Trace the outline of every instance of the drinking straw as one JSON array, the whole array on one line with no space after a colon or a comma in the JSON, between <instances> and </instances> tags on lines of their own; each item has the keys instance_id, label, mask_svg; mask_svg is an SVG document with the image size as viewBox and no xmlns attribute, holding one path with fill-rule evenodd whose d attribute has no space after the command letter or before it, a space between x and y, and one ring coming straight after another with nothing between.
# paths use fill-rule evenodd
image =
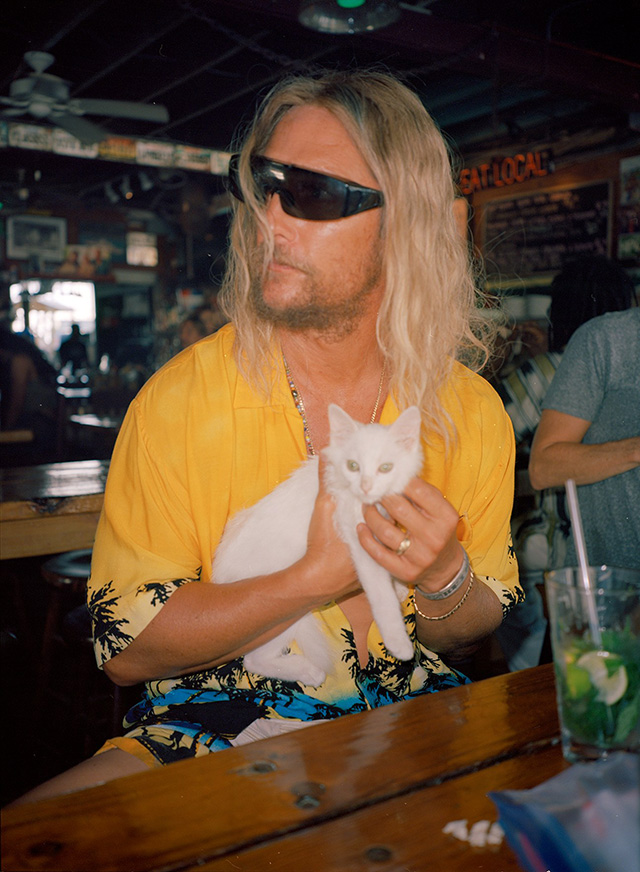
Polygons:
<instances>
[{"instance_id":1,"label":"drinking straw","mask_svg":"<svg viewBox=\"0 0 640 872\"><path fill-rule=\"evenodd\" d=\"M589 623L593 641L597 646L601 647L601 637L594 596L589 574L587 552L575 481L569 478L565 483L569 507L569 512L574 535L574 539L582 583L586 598Z\"/></svg>"}]
</instances>

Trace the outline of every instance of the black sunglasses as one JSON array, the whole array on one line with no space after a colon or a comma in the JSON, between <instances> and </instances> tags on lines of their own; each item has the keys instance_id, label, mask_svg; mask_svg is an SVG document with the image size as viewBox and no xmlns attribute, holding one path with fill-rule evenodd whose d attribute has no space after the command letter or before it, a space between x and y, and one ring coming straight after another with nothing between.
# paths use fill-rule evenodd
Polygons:
<instances>
[{"instance_id":1,"label":"black sunglasses","mask_svg":"<svg viewBox=\"0 0 640 872\"><path fill-rule=\"evenodd\" d=\"M314 221L325 221L348 217L361 212L383 206L384 200L382 192L323 174L270 160L264 156L254 155L249 161L258 199L265 202L269 195L278 193L283 211L296 218ZM240 201L244 201L238 173L239 154L235 154L230 158L228 184L230 192Z\"/></svg>"}]
</instances>

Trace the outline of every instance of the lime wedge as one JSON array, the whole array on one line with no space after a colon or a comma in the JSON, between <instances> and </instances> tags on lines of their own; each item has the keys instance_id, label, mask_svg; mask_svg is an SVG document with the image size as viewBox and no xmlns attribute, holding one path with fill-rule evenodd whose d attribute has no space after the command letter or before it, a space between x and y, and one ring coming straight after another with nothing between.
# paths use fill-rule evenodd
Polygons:
<instances>
[{"instance_id":1,"label":"lime wedge","mask_svg":"<svg viewBox=\"0 0 640 872\"><path fill-rule=\"evenodd\" d=\"M604 651L589 651L579 658L576 665L587 671L592 684L598 691L596 699L608 705L616 703L624 694L628 685L627 671L619 655Z\"/></svg>"},{"instance_id":2,"label":"lime wedge","mask_svg":"<svg viewBox=\"0 0 640 872\"><path fill-rule=\"evenodd\" d=\"M572 699L577 699L588 694L592 686L590 676L586 669L581 668L574 663L568 663L566 667L566 678L567 688L569 695Z\"/></svg>"}]
</instances>

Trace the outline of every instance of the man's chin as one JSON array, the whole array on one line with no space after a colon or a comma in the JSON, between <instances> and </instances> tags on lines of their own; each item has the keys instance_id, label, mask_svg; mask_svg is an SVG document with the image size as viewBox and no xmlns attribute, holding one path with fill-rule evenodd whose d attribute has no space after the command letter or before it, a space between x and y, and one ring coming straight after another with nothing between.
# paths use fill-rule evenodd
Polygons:
<instances>
[{"instance_id":1,"label":"man's chin","mask_svg":"<svg viewBox=\"0 0 640 872\"><path fill-rule=\"evenodd\" d=\"M316 330L323 331L330 327L333 320L329 312L312 307L272 306L263 301L258 301L255 306L255 311L258 318L273 325L287 328L293 330Z\"/></svg>"},{"instance_id":2,"label":"man's chin","mask_svg":"<svg viewBox=\"0 0 640 872\"><path fill-rule=\"evenodd\" d=\"M261 286L256 283L252 288L251 300L255 314L262 321L294 331L307 331L320 333L327 337L341 338L350 334L364 314L373 283L367 284L349 298L338 301L318 302L322 294L311 290L308 294L314 301L302 302L283 292L281 287L279 295L268 286Z\"/></svg>"}]
</instances>

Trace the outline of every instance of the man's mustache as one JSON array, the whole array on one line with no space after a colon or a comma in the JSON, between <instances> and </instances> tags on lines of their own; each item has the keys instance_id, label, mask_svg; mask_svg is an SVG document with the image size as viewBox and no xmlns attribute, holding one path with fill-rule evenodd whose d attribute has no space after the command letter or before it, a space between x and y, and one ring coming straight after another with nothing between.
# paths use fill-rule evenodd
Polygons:
<instances>
[{"instance_id":1,"label":"man's mustache","mask_svg":"<svg viewBox=\"0 0 640 872\"><path fill-rule=\"evenodd\" d=\"M271 257L266 259L264 249L261 253L262 255L263 269L265 274L268 269L270 262L280 266L287 266L305 273L311 272L307 264L293 257L281 248L275 248L272 253Z\"/></svg>"},{"instance_id":2,"label":"man's mustache","mask_svg":"<svg viewBox=\"0 0 640 872\"><path fill-rule=\"evenodd\" d=\"M279 266L289 266L302 272L309 272L307 265L296 259L282 250L276 249L274 250L271 260Z\"/></svg>"}]
</instances>

